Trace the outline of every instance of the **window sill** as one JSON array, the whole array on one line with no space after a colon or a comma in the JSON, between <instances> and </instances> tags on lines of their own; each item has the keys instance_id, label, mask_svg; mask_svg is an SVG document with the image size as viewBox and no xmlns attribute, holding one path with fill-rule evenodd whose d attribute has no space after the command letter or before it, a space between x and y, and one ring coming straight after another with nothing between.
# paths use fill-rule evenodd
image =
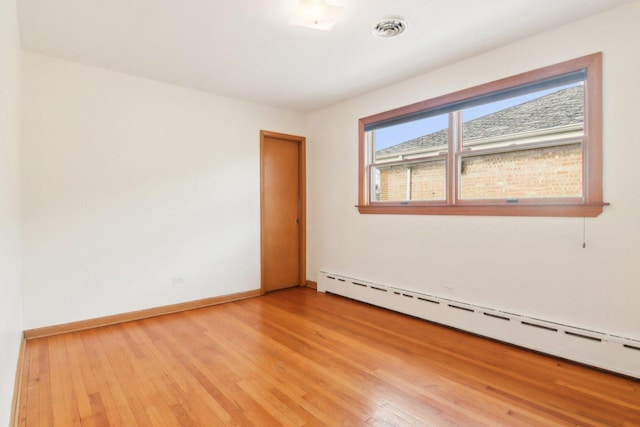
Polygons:
<instances>
[{"instance_id":1,"label":"window sill","mask_svg":"<svg viewBox=\"0 0 640 427\"><path fill-rule=\"evenodd\" d=\"M542 217L597 217L602 213L604 205L608 207L609 203L572 204L565 203L561 204L506 204L502 205L490 204L438 205L387 205L383 204L367 205L356 205L360 214L382 214L397 215L401 214L412 215L456 215L479 216L519 216Z\"/></svg>"}]
</instances>

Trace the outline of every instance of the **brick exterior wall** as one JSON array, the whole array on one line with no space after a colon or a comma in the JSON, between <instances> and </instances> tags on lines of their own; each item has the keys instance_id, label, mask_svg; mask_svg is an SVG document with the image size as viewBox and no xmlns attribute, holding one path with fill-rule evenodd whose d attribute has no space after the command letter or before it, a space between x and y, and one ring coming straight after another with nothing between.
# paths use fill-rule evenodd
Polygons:
<instances>
[{"instance_id":1,"label":"brick exterior wall","mask_svg":"<svg viewBox=\"0 0 640 427\"><path fill-rule=\"evenodd\" d=\"M495 154L467 158L462 164L461 185L461 199L489 199L552 197L580 197L582 193L582 153L580 144L568 145ZM430 162L423 164L412 165L411 200L445 200L445 162ZM394 166L380 170L379 201L392 201L407 200L407 166Z\"/></svg>"},{"instance_id":2,"label":"brick exterior wall","mask_svg":"<svg viewBox=\"0 0 640 427\"><path fill-rule=\"evenodd\" d=\"M446 200L446 184L445 165L443 161L421 164L411 165L411 171L412 175L411 180L411 200ZM389 168L381 169L380 174L380 200L407 200L407 166L395 166Z\"/></svg>"}]
</instances>

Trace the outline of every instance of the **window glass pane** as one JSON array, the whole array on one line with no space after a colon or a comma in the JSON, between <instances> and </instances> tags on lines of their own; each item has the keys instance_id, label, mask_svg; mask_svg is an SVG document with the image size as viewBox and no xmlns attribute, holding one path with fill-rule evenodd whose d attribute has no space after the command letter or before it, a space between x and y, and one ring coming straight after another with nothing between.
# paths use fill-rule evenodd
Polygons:
<instances>
[{"instance_id":1,"label":"window glass pane","mask_svg":"<svg viewBox=\"0 0 640 427\"><path fill-rule=\"evenodd\" d=\"M575 143L565 145L504 152L492 154L466 157L461 160L460 183L460 199L490 199L535 198L582 197L582 143Z\"/></svg>"},{"instance_id":2,"label":"window glass pane","mask_svg":"<svg viewBox=\"0 0 640 427\"><path fill-rule=\"evenodd\" d=\"M359 119L359 170L358 209L360 213L552 216L598 216L602 211L602 143L602 53L597 53L472 87Z\"/></svg>"},{"instance_id":3,"label":"window glass pane","mask_svg":"<svg viewBox=\"0 0 640 427\"><path fill-rule=\"evenodd\" d=\"M374 163L429 156L448 149L448 113L439 115L370 131L373 135L374 147Z\"/></svg>"},{"instance_id":4,"label":"window glass pane","mask_svg":"<svg viewBox=\"0 0 640 427\"><path fill-rule=\"evenodd\" d=\"M444 160L435 160L411 164L383 166L374 168L373 173L374 187L372 197L373 201L446 201L446 164Z\"/></svg>"},{"instance_id":5,"label":"window glass pane","mask_svg":"<svg viewBox=\"0 0 640 427\"><path fill-rule=\"evenodd\" d=\"M493 147L511 146L534 143L551 139L558 140L577 130L582 133L584 118L584 107L583 82L578 82L513 97L465 109L462 111L463 123L463 148L478 149L487 149Z\"/></svg>"}]
</instances>

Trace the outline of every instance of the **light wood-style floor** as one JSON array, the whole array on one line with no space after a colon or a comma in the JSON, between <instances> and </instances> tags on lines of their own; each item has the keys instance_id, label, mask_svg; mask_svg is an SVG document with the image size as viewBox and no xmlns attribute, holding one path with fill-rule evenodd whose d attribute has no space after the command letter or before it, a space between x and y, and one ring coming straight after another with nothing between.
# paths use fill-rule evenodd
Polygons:
<instances>
[{"instance_id":1,"label":"light wood-style floor","mask_svg":"<svg viewBox=\"0 0 640 427\"><path fill-rule=\"evenodd\" d=\"M589 426L640 425L640 382L591 369L466 334L403 315L299 287L243 301L102 328L34 340L27 343L19 417L20 426L147 426L300 425L463 426L572 425Z\"/></svg>"}]
</instances>

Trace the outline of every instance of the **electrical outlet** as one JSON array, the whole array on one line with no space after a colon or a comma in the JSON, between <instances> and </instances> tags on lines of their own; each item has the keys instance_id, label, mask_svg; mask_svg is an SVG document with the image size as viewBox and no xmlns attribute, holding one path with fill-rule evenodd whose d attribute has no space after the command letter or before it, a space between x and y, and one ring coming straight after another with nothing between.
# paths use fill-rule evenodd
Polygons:
<instances>
[{"instance_id":1,"label":"electrical outlet","mask_svg":"<svg viewBox=\"0 0 640 427\"><path fill-rule=\"evenodd\" d=\"M176 276L178 277L173 277L172 280L171 284L174 286L179 286L184 284L185 282L184 278L182 277Z\"/></svg>"}]
</instances>

